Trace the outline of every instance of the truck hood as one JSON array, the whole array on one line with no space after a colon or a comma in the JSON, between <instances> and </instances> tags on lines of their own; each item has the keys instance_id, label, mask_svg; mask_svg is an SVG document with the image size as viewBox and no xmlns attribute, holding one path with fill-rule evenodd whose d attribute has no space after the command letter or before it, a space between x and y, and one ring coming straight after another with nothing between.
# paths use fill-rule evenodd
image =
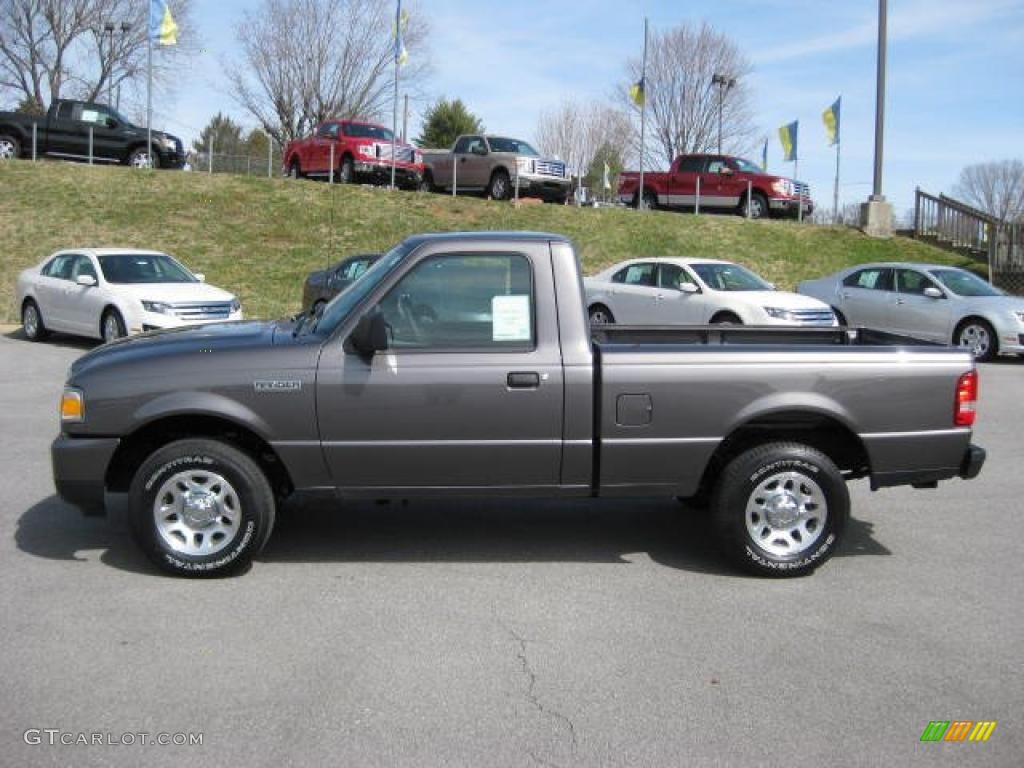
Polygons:
<instances>
[{"instance_id":1,"label":"truck hood","mask_svg":"<svg viewBox=\"0 0 1024 768\"><path fill-rule=\"evenodd\" d=\"M261 320L217 323L160 330L123 338L100 346L76 360L71 366L71 376L75 377L98 369L125 365L142 366L138 370L144 370L147 363L174 357L190 358L189 365L195 366L197 360L214 359L219 355L221 362L227 361L227 353L239 353L259 349L270 349L276 347L292 347L298 344L319 345L320 339L310 336L293 338L290 321L270 321Z\"/></svg>"}]
</instances>

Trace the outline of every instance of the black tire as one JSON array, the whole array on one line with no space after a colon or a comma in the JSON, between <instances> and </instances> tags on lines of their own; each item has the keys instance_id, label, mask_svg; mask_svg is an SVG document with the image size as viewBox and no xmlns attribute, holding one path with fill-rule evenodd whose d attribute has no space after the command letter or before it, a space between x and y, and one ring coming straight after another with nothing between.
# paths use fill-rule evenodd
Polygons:
<instances>
[{"instance_id":1,"label":"black tire","mask_svg":"<svg viewBox=\"0 0 1024 768\"><path fill-rule=\"evenodd\" d=\"M743 323L739 317L733 313L729 312L720 312L711 319L710 323L714 325L742 325Z\"/></svg>"},{"instance_id":2,"label":"black tire","mask_svg":"<svg viewBox=\"0 0 1024 768\"><path fill-rule=\"evenodd\" d=\"M131 525L134 538L146 554L157 566L173 574L194 577L213 577L227 575L245 566L265 544L273 528L276 513L274 496L265 474L251 457L231 445L212 439L184 439L166 445L149 456L135 474L129 492ZM165 509L158 509L157 501L162 501ZM210 554L201 554L204 548L212 550Z\"/></svg>"},{"instance_id":3,"label":"black tire","mask_svg":"<svg viewBox=\"0 0 1024 768\"><path fill-rule=\"evenodd\" d=\"M999 341L991 324L982 318L967 318L957 325L952 344L970 350L978 362L990 362L998 356L999 350Z\"/></svg>"},{"instance_id":4,"label":"black tire","mask_svg":"<svg viewBox=\"0 0 1024 768\"><path fill-rule=\"evenodd\" d=\"M649 210L657 210L659 206L658 205L657 195L650 188L645 188L643 191L643 207ZM639 209L640 207L640 193L635 193L633 198L632 207Z\"/></svg>"},{"instance_id":5,"label":"black tire","mask_svg":"<svg viewBox=\"0 0 1024 768\"><path fill-rule=\"evenodd\" d=\"M588 315L591 325L597 325L614 324L615 320L613 315L609 309L603 304L595 304L588 308Z\"/></svg>"},{"instance_id":6,"label":"black tire","mask_svg":"<svg viewBox=\"0 0 1024 768\"><path fill-rule=\"evenodd\" d=\"M27 339L34 342L42 341L50 335L44 324L41 312L38 306L33 299L28 299L23 303L22 310L22 323L24 332Z\"/></svg>"},{"instance_id":7,"label":"black tire","mask_svg":"<svg viewBox=\"0 0 1024 768\"><path fill-rule=\"evenodd\" d=\"M148 153L145 147L137 147L128 155L128 165L134 168L144 168L149 167L156 170L160 166L159 155L155 152Z\"/></svg>"},{"instance_id":8,"label":"black tire","mask_svg":"<svg viewBox=\"0 0 1024 768\"><path fill-rule=\"evenodd\" d=\"M754 219L767 218L770 214L770 210L767 198L761 192L752 192L750 200L750 213L749 218ZM739 215L747 217L747 199L746 194L742 195L739 210Z\"/></svg>"},{"instance_id":9,"label":"black tire","mask_svg":"<svg viewBox=\"0 0 1024 768\"><path fill-rule=\"evenodd\" d=\"M290 179L296 180L302 178L301 167L298 158L293 158L290 163L288 175Z\"/></svg>"},{"instance_id":10,"label":"black tire","mask_svg":"<svg viewBox=\"0 0 1024 768\"><path fill-rule=\"evenodd\" d=\"M498 169L493 172L487 187L487 195L495 200L508 200L512 193L512 190L509 175L504 169Z\"/></svg>"},{"instance_id":11,"label":"black tire","mask_svg":"<svg viewBox=\"0 0 1024 768\"><path fill-rule=\"evenodd\" d=\"M780 442L766 444L747 450L728 463L715 484L711 504L716 536L724 554L735 564L749 573L762 576L783 577L806 575L829 559L840 543L849 517L849 495L844 479L835 464L822 452L800 443Z\"/></svg>"},{"instance_id":12,"label":"black tire","mask_svg":"<svg viewBox=\"0 0 1024 768\"><path fill-rule=\"evenodd\" d=\"M437 191L433 182L433 177L431 171L425 171L416 189L421 192L432 192Z\"/></svg>"},{"instance_id":13,"label":"black tire","mask_svg":"<svg viewBox=\"0 0 1024 768\"><path fill-rule=\"evenodd\" d=\"M114 308L108 308L104 312L101 318L100 327L100 335L104 343L108 343L117 339L122 338L127 335L125 324L123 318L118 310Z\"/></svg>"},{"instance_id":14,"label":"black tire","mask_svg":"<svg viewBox=\"0 0 1024 768\"><path fill-rule=\"evenodd\" d=\"M354 163L352 158L346 155L342 160L337 173L338 182L342 184L349 184L353 182L354 178Z\"/></svg>"},{"instance_id":15,"label":"black tire","mask_svg":"<svg viewBox=\"0 0 1024 768\"><path fill-rule=\"evenodd\" d=\"M0 161L12 159L16 159L21 157L21 144L18 138L10 134L0 134Z\"/></svg>"}]
</instances>

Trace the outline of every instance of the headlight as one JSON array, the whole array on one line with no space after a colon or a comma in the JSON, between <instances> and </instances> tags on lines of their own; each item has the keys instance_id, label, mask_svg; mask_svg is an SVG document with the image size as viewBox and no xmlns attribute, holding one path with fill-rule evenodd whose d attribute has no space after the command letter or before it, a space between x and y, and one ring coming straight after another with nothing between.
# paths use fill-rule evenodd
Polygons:
<instances>
[{"instance_id":1,"label":"headlight","mask_svg":"<svg viewBox=\"0 0 1024 768\"><path fill-rule=\"evenodd\" d=\"M164 148L174 150L172 149L176 149L176 144L175 140L171 137L160 137L160 141Z\"/></svg>"},{"instance_id":2,"label":"headlight","mask_svg":"<svg viewBox=\"0 0 1024 768\"><path fill-rule=\"evenodd\" d=\"M790 180L780 179L772 183L772 189L778 194L792 196L794 193L794 185Z\"/></svg>"},{"instance_id":3,"label":"headlight","mask_svg":"<svg viewBox=\"0 0 1024 768\"><path fill-rule=\"evenodd\" d=\"M66 387L63 392L60 405L60 418L62 423L77 423L84 421L84 396L81 390L70 387Z\"/></svg>"},{"instance_id":4,"label":"headlight","mask_svg":"<svg viewBox=\"0 0 1024 768\"><path fill-rule=\"evenodd\" d=\"M521 158L517 158L517 168L520 173L535 173L535 161L532 159L519 157Z\"/></svg>"},{"instance_id":5,"label":"headlight","mask_svg":"<svg viewBox=\"0 0 1024 768\"><path fill-rule=\"evenodd\" d=\"M154 313L165 314L173 314L173 308L169 303L157 301L150 301L142 300L141 302L145 311Z\"/></svg>"},{"instance_id":6,"label":"headlight","mask_svg":"<svg viewBox=\"0 0 1024 768\"><path fill-rule=\"evenodd\" d=\"M234 313L239 312L241 309L240 301L236 298L233 298L231 302L231 312Z\"/></svg>"},{"instance_id":7,"label":"headlight","mask_svg":"<svg viewBox=\"0 0 1024 768\"><path fill-rule=\"evenodd\" d=\"M791 321L795 320L792 313L786 309L774 307L763 307L764 311L771 317L777 319Z\"/></svg>"},{"instance_id":8,"label":"headlight","mask_svg":"<svg viewBox=\"0 0 1024 768\"><path fill-rule=\"evenodd\" d=\"M358 146L358 153L363 156L370 157L375 157L375 151L373 146L365 144Z\"/></svg>"},{"instance_id":9,"label":"headlight","mask_svg":"<svg viewBox=\"0 0 1024 768\"><path fill-rule=\"evenodd\" d=\"M1024 323L1024 311L1018 310L1013 310L1013 314L1019 322Z\"/></svg>"}]
</instances>

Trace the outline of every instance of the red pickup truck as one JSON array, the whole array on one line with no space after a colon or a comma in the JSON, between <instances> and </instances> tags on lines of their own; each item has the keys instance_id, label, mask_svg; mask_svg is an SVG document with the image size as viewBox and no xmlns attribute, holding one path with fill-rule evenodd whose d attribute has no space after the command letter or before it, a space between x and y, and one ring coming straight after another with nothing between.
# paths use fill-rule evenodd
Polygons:
<instances>
[{"instance_id":1,"label":"red pickup truck","mask_svg":"<svg viewBox=\"0 0 1024 768\"><path fill-rule=\"evenodd\" d=\"M702 209L729 209L747 215L748 180L750 184L750 218L760 218L774 214L797 215L799 205L803 204L803 216L810 216L814 207L807 184L764 172L753 162L736 157L720 155L681 155L675 159L668 172L644 172L642 198L647 208L692 209L698 205ZM640 203L639 172L621 173L618 195L621 202L636 207Z\"/></svg>"},{"instance_id":2,"label":"red pickup truck","mask_svg":"<svg viewBox=\"0 0 1024 768\"><path fill-rule=\"evenodd\" d=\"M284 155L284 172L293 177L326 177L330 175L332 156L334 165L334 178L341 183L363 180L379 183L390 181L392 165L392 152L395 152L395 170L396 184L406 188L419 189L423 184L423 162L421 152L407 143L395 141L391 130L376 124L352 120L328 120L317 126L313 136L288 142Z\"/></svg>"}]
</instances>

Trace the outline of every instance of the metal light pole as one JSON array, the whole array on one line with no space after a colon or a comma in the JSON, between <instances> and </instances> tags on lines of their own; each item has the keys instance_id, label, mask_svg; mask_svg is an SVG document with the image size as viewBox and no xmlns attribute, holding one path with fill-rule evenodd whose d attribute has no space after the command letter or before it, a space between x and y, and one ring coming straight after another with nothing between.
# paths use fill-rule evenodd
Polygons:
<instances>
[{"instance_id":1,"label":"metal light pole","mask_svg":"<svg viewBox=\"0 0 1024 768\"><path fill-rule=\"evenodd\" d=\"M131 24L127 22L121 22L120 27L122 44L127 36L131 29ZM118 84L116 109L120 111L121 83Z\"/></svg>"},{"instance_id":2,"label":"metal light pole","mask_svg":"<svg viewBox=\"0 0 1024 768\"><path fill-rule=\"evenodd\" d=\"M712 84L718 86L718 95L717 148L718 155L722 153L722 129L723 107L724 93L736 86L736 78L730 77L719 73L715 73L712 78Z\"/></svg>"},{"instance_id":3,"label":"metal light pole","mask_svg":"<svg viewBox=\"0 0 1024 768\"><path fill-rule=\"evenodd\" d=\"M107 85L107 105L110 106L112 98L112 88L114 41L114 34L115 26L111 21L104 24L104 31L107 35L109 40L108 53L108 60Z\"/></svg>"},{"instance_id":4,"label":"metal light pole","mask_svg":"<svg viewBox=\"0 0 1024 768\"><path fill-rule=\"evenodd\" d=\"M873 188L871 199L875 201L884 201L884 196L882 190L882 175L884 140L884 123L887 37L887 0L879 0L877 67L875 138Z\"/></svg>"}]
</instances>

